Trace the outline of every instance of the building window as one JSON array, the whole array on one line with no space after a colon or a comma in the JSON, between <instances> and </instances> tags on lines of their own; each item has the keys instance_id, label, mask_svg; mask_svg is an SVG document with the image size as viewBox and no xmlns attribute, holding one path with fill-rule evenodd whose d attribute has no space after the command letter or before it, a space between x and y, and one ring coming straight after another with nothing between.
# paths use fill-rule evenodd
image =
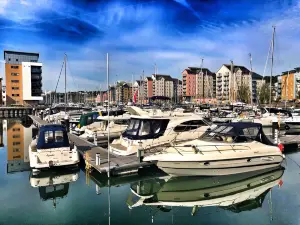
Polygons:
<instances>
[{"instance_id":1,"label":"building window","mask_svg":"<svg viewBox=\"0 0 300 225\"><path fill-rule=\"evenodd\" d=\"M18 148L13 148L13 152L20 152L20 149Z\"/></svg>"},{"instance_id":2,"label":"building window","mask_svg":"<svg viewBox=\"0 0 300 225\"><path fill-rule=\"evenodd\" d=\"M13 128L13 131L20 131L20 128Z\"/></svg>"},{"instance_id":3,"label":"building window","mask_svg":"<svg viewBox=\"0 0 300 225\"><path fill-rule=\"evenodd\" d=\"M19 80L11 80L12 83L19 83Z\"/></svg>"},{"instance_id":4,"label":"building window","mask_svg":"<svg viewBox=\"0 0 300 225\"><path fill-rule=\"evenodd\" d=\"M13 135L13 138L20 138L20 137L19 133L18 135Z\"/></svg>"},{"instance_id":5,"label":"building window","mask_svg":"<svg viewBox=\"0 0 300 225\"><path fill-rule=\"evenodd\" d=\"M18 66L11 66L12 69L18 69L20 67Z\"/></svg>"},{"instance_id":6,"label":"building window","mask_svg":"<svg viewBox=\"0 0 300 225\"><path fill-rule=\"evenodd\" d=\"M20 159L22 157L20 156L13 156L13 159Z\"/></svg>"},{"instance_id":7,"label":"building window","mask_svg":"<svg viewBox=\"0 0 300 225\"><path fill-rule=\"evenodd\" d=\"M12 94L13 97L19 97L19 94Z\"/></svg>"},{"instance_id":8,"label":"building window","mask_svg":"<svg viewBox=\"0 0 300 225\"><path fill-rule=\"evenodd\" d=\"M13 142L13 146L18 145L20 145L20 142Z\"/></svg>"},{"instance_id":9,"label":"building window","mask_svg":"<svg viewBox=\"0 0 300 225\"><path fill-rule=\"evenodd\" d=\"M11 76L19 76L19 73L11 73Z\"/></svg>"},{"instance_id":10,"label":"building window","mask_svg":"<svg viewBox=\"0 0 300 225\"><path fill-rule=\"evenodd\" d=\"M11 61L11 58L9 58L8 61Z\"/></svg>"},{"instance_id":11,"label":"building window","mask_svg":"<svg viewBox=\"0 0 300 225\"><path fill-rule=\"evenodd\" d=\"M19 87L12 87L12 90L19 90Z\"/></svg>"},{"instance_id":12,"label":"building window","mask_svg":"<svg viewBox=\"0 0 300 225\"><path fill-rule=\"evenodd\" d=\"M18 61L18 59L15 60Z\"/></svg>"}]
</instances>

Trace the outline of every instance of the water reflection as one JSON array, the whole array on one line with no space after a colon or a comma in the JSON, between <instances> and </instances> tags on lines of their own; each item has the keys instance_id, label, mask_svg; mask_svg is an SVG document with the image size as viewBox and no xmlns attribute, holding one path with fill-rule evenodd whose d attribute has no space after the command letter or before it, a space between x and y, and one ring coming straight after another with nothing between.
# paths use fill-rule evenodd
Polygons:
<instances>
[{"instance_id":1,"label":"water reflection","mask_svg":"<svg viewBox=\"0 0 300 225\"><path fill-rule=\"evenodd\" d=\"M32 126L28 127L27 128L22 125L20 121L14 120L7 120L7 173L26 171L30 170L29 162L28 147L32 139L32 131L33 127Z\"/></svg>"},{"instance_id":2,"label":"water reflection","mask_svg":"<svg viewBox=\"0 0 300 225\"><path fill-rule=\"evenodd\" d=\"M38 130L32 123L32 121L7 120L3 121L2 129L0 129L1 140L3 140L2 135L4 129L7 133L7 174L12 173L19 172L30 171L30 185L35 188L38 188L40 197L43 201L52 200L53 202L53 207L56 208L57 203L57 199L63 198L67 196L69 189L69 184L78 180L79 176L79 169L54 168L42 170L37 174L32 173L31 171L29 159L29 146L32 140L32 138L38 134Z\"/></svg>"},{"instance_id":3,"label":"water reflection","mask_svg":"<svg viewBox=\"0 0 300 225\"><path fill-rule=\"evenodd\" d=\"M59 169L53 168L55 169L51 169L39 172L38 174L31 173L30 176L30 185L35 188L39 189L40 198L44 201L51 200L53 201L53 207L56 208L57 203L57 199L60 199L66 197L68 193L69 187L69 183L77 181L79 177L79 169L72 170L59 168Z\"/></svg>"},{"instance_id":4,"label":"water reflection","mask_svg":"<svg viewBox=\"0 0 300 225\"><path fill-rule=\"evenodd\" d=\"M199 207L216 206L237 213L243 211L251 210L255 208L261 207L267 193L276 185L282 185L281 179L285 170L282 167L272 171L268 170L253 172L245 174L239 174L227 176L213 177L168 177L137 182L131 185L131 190L133 194L128 199L127 205L131 208L135 208L143 205L148 206L154 206L159 208L159 210L166 212L170 211L172 206L188 207L192 207L192 215L194 215Z\"/></svg>"}]
</instances>

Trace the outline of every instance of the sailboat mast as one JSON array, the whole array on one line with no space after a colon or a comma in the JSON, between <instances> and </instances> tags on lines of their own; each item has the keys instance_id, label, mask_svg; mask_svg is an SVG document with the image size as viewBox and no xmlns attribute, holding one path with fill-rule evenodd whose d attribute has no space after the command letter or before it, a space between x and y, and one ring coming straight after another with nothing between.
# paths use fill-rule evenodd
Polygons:
<instances>
[{"instance_id":1,"label":"sailboat mast","mask_svg":"<svg viewBox=\"0 0 300 225\"><path fill-rule=\"evenodd\" d=\"M275 31L276 27L274 25L273 28L272 43L272 52L271 63L271 67L270 82L270 97L269 102L271 108L272 94L272 79L273 71L274 55L274 47L275 35Z\"/></svg>"},{"instance_id":2,"label":"sailboat mast","mask_svg":"<svg viewBox=\"0 0 300 225\"><path fill-rule=\"evenodd\" d=\"M235 80L233 76L234 72L233 71L233 62L231 59L231 73L229 81L229 91L230 89L229 94L229 103L232 102L232 104L235 100L234 98L235 84ZM231 84L233 80L233 89L231 88Z\"/></svg>"},{"instance_id":3,"label":"sailboat mast","mask_svg":"<svg viewBox=\"0 0 300 225\"><path fill-rule=\"evenodd\" d=\"M253 73L252 66L252 57L251 53L249 53L250 61L250 81L251 79L250 88L251 100L251 104L253 107L253 100L252 85L252 71Z\"/></svg>"},{"instance_id":4,"label":"sailboat mast","mask_svg":"<svg viewBox=\"0 0 300 225\"><path fill-rule=\"evenodd\" d=\"M285 93L286 91L285 96L286 94L285 103L285 109L287 104L288 98L288 87L287 89L289 76L289 70L288 73L287 77L285 81Z\"/></svg>"},{"instance_id":5,"label":"sailboat mast","mask_svg":"<svg viewBox=\"0 0 300 225\"><path fill-rule=\"evenodd\" d=\"M202 72L203 68L203 63L204 59L202 57L201 61L200 76L202 76L202 101L204 101L204 77ZM200 103L201 105L201 100Z\"/></svg>"},{"instance_id":6,"label":"sailboat mast","mask_svg":"<svg viewBox=\"0 0 300 225\"><path fill-rule=\"evenodd\" d=\"M107 52L107 72L106 70L107 74L107 95L108 101L107 110L108 120L107 125L108 123L107 129L108 133L107 137L108 139L108 144L110 140L110 109L109 92L109 55ZM108 145L108 171L107 173L109 179L110 177L110 148Z\"/></svg>"},{"instance_id":7,"label":"sailboat mast","mask_svg":"<svg viewBox=\"0 0 300 225\"><path fill-rule=\"evenodd\" d=\"M67 65L66 58L67 56L65 52L65 112L66 114L67 100L66 86L67 82L66 71Z\"/></svg>"}]
</instances>

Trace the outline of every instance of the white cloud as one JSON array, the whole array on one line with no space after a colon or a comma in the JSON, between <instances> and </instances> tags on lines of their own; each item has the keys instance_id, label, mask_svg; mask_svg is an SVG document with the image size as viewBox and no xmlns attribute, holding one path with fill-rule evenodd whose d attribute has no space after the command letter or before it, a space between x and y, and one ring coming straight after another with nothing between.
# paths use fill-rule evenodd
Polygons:
<instances>
[{"instance_id":1,"label":"white cloud","mask_svg":"<svg viewBox=\"0 0 300 225\"><path fill-rule=\"evenodd\" d=\"M20 0L20 3L21 5L30 6L31 4L29 1L25 0Z\"/></svg>"},{"instance_id":2,"label":"white cloud","mask_svg":"<svg viewBox=\"0 0 300 225\"><path fill-rule=\"evenodd\" d=\"M0 3L0 15L3 15L5 12L6 6L7 8L8 2L10 0L1 0Z\"/></svg>"}]
</instances>

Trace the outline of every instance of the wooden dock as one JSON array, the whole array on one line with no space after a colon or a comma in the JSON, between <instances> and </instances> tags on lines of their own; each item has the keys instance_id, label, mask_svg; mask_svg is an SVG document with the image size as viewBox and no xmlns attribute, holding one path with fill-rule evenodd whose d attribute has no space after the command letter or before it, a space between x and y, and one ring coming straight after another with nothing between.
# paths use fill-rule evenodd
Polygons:
<instances>
[{"instance_id":1,"label":"wooden dock","mask_svg":"<svg viewBox=\"0 0 300 225\"><path fill-rule=\"evenodd\" d=\"M113 175L132 173L137 172L141 168L153 165L153 163L147 162L139 162L136 155L124 156L116 155L111 153L109 154L110 158L110 165L108 159L108 150L104 148L96 146L92 143L85 140L73 134L69 134L70 141L76 146L78 151L82 156L85 160L86 164L90 165L94 169L101 173L106 173L109 171ZM33 120L33 124L37 127L48 124L47 122L36 116L29 116ZM96 165L96 155L98 152L100 155L100 165Z\"/></svg>"}]
</instances>

